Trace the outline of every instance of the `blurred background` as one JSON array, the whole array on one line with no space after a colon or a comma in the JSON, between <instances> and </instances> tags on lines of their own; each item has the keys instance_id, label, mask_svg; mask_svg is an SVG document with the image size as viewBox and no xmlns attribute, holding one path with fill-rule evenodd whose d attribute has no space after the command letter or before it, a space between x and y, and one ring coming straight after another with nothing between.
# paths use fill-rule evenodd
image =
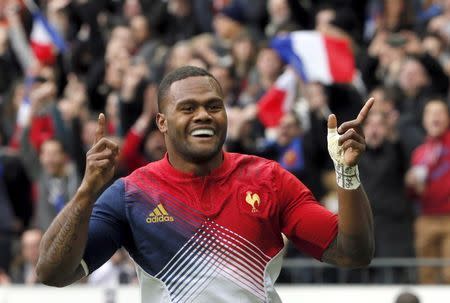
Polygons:
<instances>
[{"instance_id":1,"label":"blurred background","mask_svg":"<svg viewBox=\"0 0 450 303\"><path fill-rule=\"evenodd\" d=\"M306 184L320 202L333 212L338 211L334 169L326 148L326 118L334 112L340 122L354 118L368 97L375 96L376 102L364 126L367 149L359 164L362 181L372 204L375 222L376 257L368 269L342 271L317 262L288 246L285 263L277 283L287 285L358 284L391 285L450 284L450 143L449 86L450 64L450 0L195 0L0 0L0 285L32 285L37 283L34 271L38 256L38 247L42 234L77 189L85 167L85 154L92 144L99 111L107 115L108 135L119 142L121 149L118 178L149 162L161 159L165 152L164 139L155 126L157 84L167 72L184 65L192 65L205 68L218 79L223 88L229 121L225 150L257 155L277 161ZM106 287L137 284L134 268L126 252L118 251L107 263L79 284Z\"/></svg>"}]
</instances>

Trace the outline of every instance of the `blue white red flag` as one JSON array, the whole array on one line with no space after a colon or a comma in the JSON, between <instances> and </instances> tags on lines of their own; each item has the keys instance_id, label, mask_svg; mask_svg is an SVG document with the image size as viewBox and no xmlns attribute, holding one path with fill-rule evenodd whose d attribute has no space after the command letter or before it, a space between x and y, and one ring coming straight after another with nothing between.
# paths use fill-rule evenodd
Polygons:
<instances>
[{"instance_id":1,"label":"blue white red flag","mask_svg":"<svg viewBox=\"0 0 450 303\"><path fill-rule=\"evenodd\" d=\"M343 38L328 36L316 31L296 31L282 36L278 36L272 39L271 43L271 47L276 50L284 62L291 65L299 74L305 82L319 81L324 84L341 83L349 83L353 80L356 70L354 56L349 41Z\"/></svg>"},{"instance_id":2,"label":"blue white red flag","mask_svg":"<svg viewBox=\"0 0 450 303\"><path fill-rule=\"evenodd\" d=\"M257 101L258 117L261 123L266 127L276 127L279 123L284 114L291 110L295 101L297 86L298 83L296 73L291 69L286 69L283 74L280 75L274 85Z\"/></svg>"},{"instance_id":3,"label":"blue white red flag","mask_svg":"<svg viewBox=\"0 0 450 303\"><path fill-rule=\"evenodd\" d=\"M47 19L38 8L34 8L32 12L33 20L33 25L30 37L30 41L31 47L36 57L41 63L51 65L55 62L58 53L65 51L66 45L63 39L54 27L49 23Z\"/></svg>"}]
</instances>

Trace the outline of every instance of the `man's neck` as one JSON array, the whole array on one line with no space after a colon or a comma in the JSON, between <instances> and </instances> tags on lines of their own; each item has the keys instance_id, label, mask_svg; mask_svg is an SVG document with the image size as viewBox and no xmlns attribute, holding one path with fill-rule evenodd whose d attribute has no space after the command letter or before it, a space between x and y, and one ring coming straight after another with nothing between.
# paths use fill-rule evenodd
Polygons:
<instances>
[{"instance_id":1,"label":"man's neck","mask_svg":"<svg viewBox=\"0 0 450 303\"><path fill-rule=\"evenodd\" d=\"M196 163L185 159L183 157L172 152L168 152L168 156L170 164L176 169L182 172L187 173L191 173L197 176L205 176L209 175L212 171L221 166L223 162L223 152L219 152L218 154L208 161L200 163Z\"/></svg>"}]
</instances>

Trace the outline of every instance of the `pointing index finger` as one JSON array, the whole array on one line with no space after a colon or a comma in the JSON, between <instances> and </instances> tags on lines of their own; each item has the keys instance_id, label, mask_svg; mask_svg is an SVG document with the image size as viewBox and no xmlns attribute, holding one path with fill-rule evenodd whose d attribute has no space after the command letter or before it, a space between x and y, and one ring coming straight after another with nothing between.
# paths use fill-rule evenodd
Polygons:
<instances>
[{"instance_id":1,"label":"pointing index finger","mask_svg":"<svg viewBox=\"0 0 450 303\"><path fill-rule=\"evenodd\" d=\"M365 120L367 118L368 114L374 103L374 99L372 96L364 105L357 117L356 119L358 123L362 124Z\"/></svg>"},{"instance_id":2,"label":"pointing index finger","mask_svg":"<svg viewBox=\"0 0 450 303\"><path fill-rule=\"evenodd\" d=\"M106 119L104 114L102 113L100 113L98 119L97 127L96 129L95 136L94 145L102 138L105 136L106 130Z\"/></svg>"},{"instance_id":3,"label":"pointing index finger","mask_svg":"<svg viewBox=\"0 0 450 303\"><path fill-rule=\"evenodd\" d=\"M374 102L374 98L370 98L364 105L360 112L359 113L356 119L342 123L339 127L337 131L341 134L345 133L348 129L353 128L354 128L358 131L360 131L363 123L367 117L369 112L372 107Z\"/></svg>"}]
</instances>

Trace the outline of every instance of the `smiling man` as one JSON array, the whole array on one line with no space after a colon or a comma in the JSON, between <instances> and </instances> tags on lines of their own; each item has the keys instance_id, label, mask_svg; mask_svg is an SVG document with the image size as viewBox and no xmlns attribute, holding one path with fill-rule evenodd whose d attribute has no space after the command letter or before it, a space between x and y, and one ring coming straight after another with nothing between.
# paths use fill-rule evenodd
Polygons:
<instances>
[{"instance_id":1,"label":"smiling man","mask_svg":"<svg viewBox=\"0 0 450 303\"><path fill-rule=\"evenodd\" d=\"M171 164L175 167L180 167L183 172L192 172L198 175L206 175L209 170L220 166L223 156L221 150L226 138L227 120L221 87L213 77L203 72L198 76L188 76L195 70L198 74L200 69L190 68L185 68L176 73L169 74L161 83L158 96L158 105L160 112L157 116L157 123L160 130L165 136L165 140Z\"/></svg>"},{"instance_id":2,"label":"smiling man","mask_svg":"<svg viewBox=\"0 0 450 303\"><path fill-rule=\"evenodd\" d=\"M319 205L309 190L291 174L272 161L252 156L223 152L222 147L226 136L227 120L221 88L217 80L203 69L192 67L182 67L168 74L159 86L157 124L165 139L167 150L165 158L138 169L128 176L118 180L102 194L94 205L94 198L113 175L118 146L104 137L105 117L100 115L95 144L87 155L86 173L77 194L55 220L43 238L37 274L46 285L64 286L70 284L97 269L122 245L126 248L135 262L141 287L142 302L281 302L273 286L282 266L283 246L282 232L301 250L322 261L346 267L357 267L367 265L373 256L373 230L370 206L358 179L357 161L365 146L361 131L361 126L373 104L373 99L367 102L356 119L342 124L337 131L336 116L330 115L328 123L330 154L335 162L339 196L339 218Z\"/></svg>"}]
</instances>

